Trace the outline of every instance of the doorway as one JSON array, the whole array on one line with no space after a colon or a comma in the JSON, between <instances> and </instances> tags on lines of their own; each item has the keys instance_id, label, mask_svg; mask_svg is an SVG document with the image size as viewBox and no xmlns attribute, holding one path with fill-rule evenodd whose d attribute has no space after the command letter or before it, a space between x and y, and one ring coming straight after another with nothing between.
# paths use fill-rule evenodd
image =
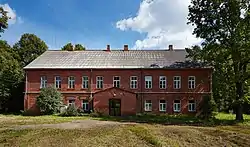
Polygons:
<instances>
[{"instance_id":1,"label":"doorway","mask_svg":"<svg viewBox=\"0 0 250 147\"><path fill-rule=\"evenodd\" d=\"M109 115L112 116L121 116L121 100L119 99L109 99Z\"/></svg>"}]
</instances>

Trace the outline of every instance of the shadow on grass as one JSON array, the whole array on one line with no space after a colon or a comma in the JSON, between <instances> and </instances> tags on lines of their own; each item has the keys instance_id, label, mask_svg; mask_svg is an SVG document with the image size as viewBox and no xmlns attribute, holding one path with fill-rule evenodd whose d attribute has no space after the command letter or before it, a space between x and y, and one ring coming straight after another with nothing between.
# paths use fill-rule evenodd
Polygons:
<instances>
[{"instance_id":1,"label":"shadow on grass","mask_svg":"<svg viewBox=\"0 0 250 147\"><path fill-rule=\"evenodd\" d=\"M199 118L193 116L181 115L150 115L146 114L148 115L144 115L126 116L122 116L118 117L112 116L106 116L98 117L98 120L107 121L127 122L141 123L154 124L173 125L179 125L198 126L211 126L230 125L235 125L243 122L235 121L236 120L220 119L212 118L208 120L199 119ZM246 121L250 122L250 120L245 120L244 122L246 122Z\"/></svg>"}]
</instances>

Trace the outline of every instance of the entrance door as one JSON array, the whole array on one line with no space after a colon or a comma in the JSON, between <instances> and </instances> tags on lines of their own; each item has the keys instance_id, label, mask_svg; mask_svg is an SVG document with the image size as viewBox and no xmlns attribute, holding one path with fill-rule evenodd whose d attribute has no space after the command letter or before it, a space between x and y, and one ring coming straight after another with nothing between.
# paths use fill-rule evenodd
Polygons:
<instances>
[{"instance_id":1,"label":"entrance door","mask_svg":"<svg viewBox=\"0 0 250 147\"><path fill-rule=\"evenodd\" d=\"M109 115L114 116L120 116L121 114L121 100L119 99L109 99Z\"/></svg>"}]
</instances>

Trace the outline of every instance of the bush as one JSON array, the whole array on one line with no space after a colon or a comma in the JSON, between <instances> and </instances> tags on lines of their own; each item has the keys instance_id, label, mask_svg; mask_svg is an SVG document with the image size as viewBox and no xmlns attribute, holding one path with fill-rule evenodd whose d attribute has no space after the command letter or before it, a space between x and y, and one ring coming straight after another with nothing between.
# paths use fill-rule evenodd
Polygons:
<instances>
[{"instance_id":1,"label":"bush","mask_svg":"<svg viewBox=\"0 0 250 147\"><path fill-rule=\"evenodd\" d=\"M36 116L38 114L34 113L34 111L27 109L29 110L23 110L25 111L22 110L20 111L23 116Z\"/></svg>"},{"instance_id":2,"label":"bush","mask_svg":"<svg viewBox=\"0 0 250 147\"><path fill-rule=\"evenodd\" d=\"M78 111L79 111L75 105L72 105L68 106L66 110L59 115L61 116L76 116L80 115Z\"/></svg>"},{"instance_id":3,"label":"bush","mask_svg":"<svg viewBox=\"0 0 250 147\"><path fill-rule=\"evenodd\" d=\"M213 118L215 114L212 112L216 111L216 106L214 101L213 98L207 95L205 96L204 96L200 106L200 111L201 113L197 116L200 118L204 119L208 119Z\"/></svg>"},{"instance_id":4,"label":"bush","mask_svg":"<svg viewBox=\"0 0 250 147\"><path fill-rule=\"evenodd\" d=\"M60 107L62 106L62 96L60 92L58 92L56 88L52 86L49 87L41 89L40 95L37 98L36 103L39 108L41 112L41 114L49 115L57 113L60 111Z\"/></svg>"}]
</instances>

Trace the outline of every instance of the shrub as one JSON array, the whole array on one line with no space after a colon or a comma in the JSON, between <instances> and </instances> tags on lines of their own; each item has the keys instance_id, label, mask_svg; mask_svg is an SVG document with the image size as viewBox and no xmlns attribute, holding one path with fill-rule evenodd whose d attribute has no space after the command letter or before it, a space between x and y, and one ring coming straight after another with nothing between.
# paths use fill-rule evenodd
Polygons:
<instances>
[{"instance_id":1,"label":"shrub","mask_svg":"<svg viewBox=\"0 0 250 147\"><path fill-rule=\"evenodd\" d=\"M217 110L216 109L216 106L213 98L207 95L205 96L204 96L200 106L200 111L201 113L197 116L200 118L205 119L209 119L213 117L214 117L214 115L213 111Z\"/></svg>"},{"instance_id":2,"label":"shrub","mask_svg":"<svg viewBox=\"0 0 250 147\"><path fill-rule=\"evenodd\" d=\"M34 111L27 109L29 110L23 110L25 111L22 110L20 111L23 116L36 116L37 115Z\"/></svg>"},{"instance_id":3,"label":"shrub","mask_svg":"<svg viewBox=\"0 0 250 147\"><path fill-rule=\"evenodd\" d=\"M79 111L75 105L71 105L69 106L68 106L66 110L59 115L62 116L78 116L79 114L79 112L77 111Z\"/></svg>"},{"instance_id":4,"label":"shrub","mask_svg":"<svg viewBox=\"0 0 250 147\"><path fill-rule=\"evenodd\" d=\"M62 107L62 96L60 92L58 92L56 88L52 86L49 86L49 87L41 89L40 95L37 98L36 103L40 110L42 115L43 114L48 115L58 113L60 110L61 105Z\"/></svg>"}]
</instances>

